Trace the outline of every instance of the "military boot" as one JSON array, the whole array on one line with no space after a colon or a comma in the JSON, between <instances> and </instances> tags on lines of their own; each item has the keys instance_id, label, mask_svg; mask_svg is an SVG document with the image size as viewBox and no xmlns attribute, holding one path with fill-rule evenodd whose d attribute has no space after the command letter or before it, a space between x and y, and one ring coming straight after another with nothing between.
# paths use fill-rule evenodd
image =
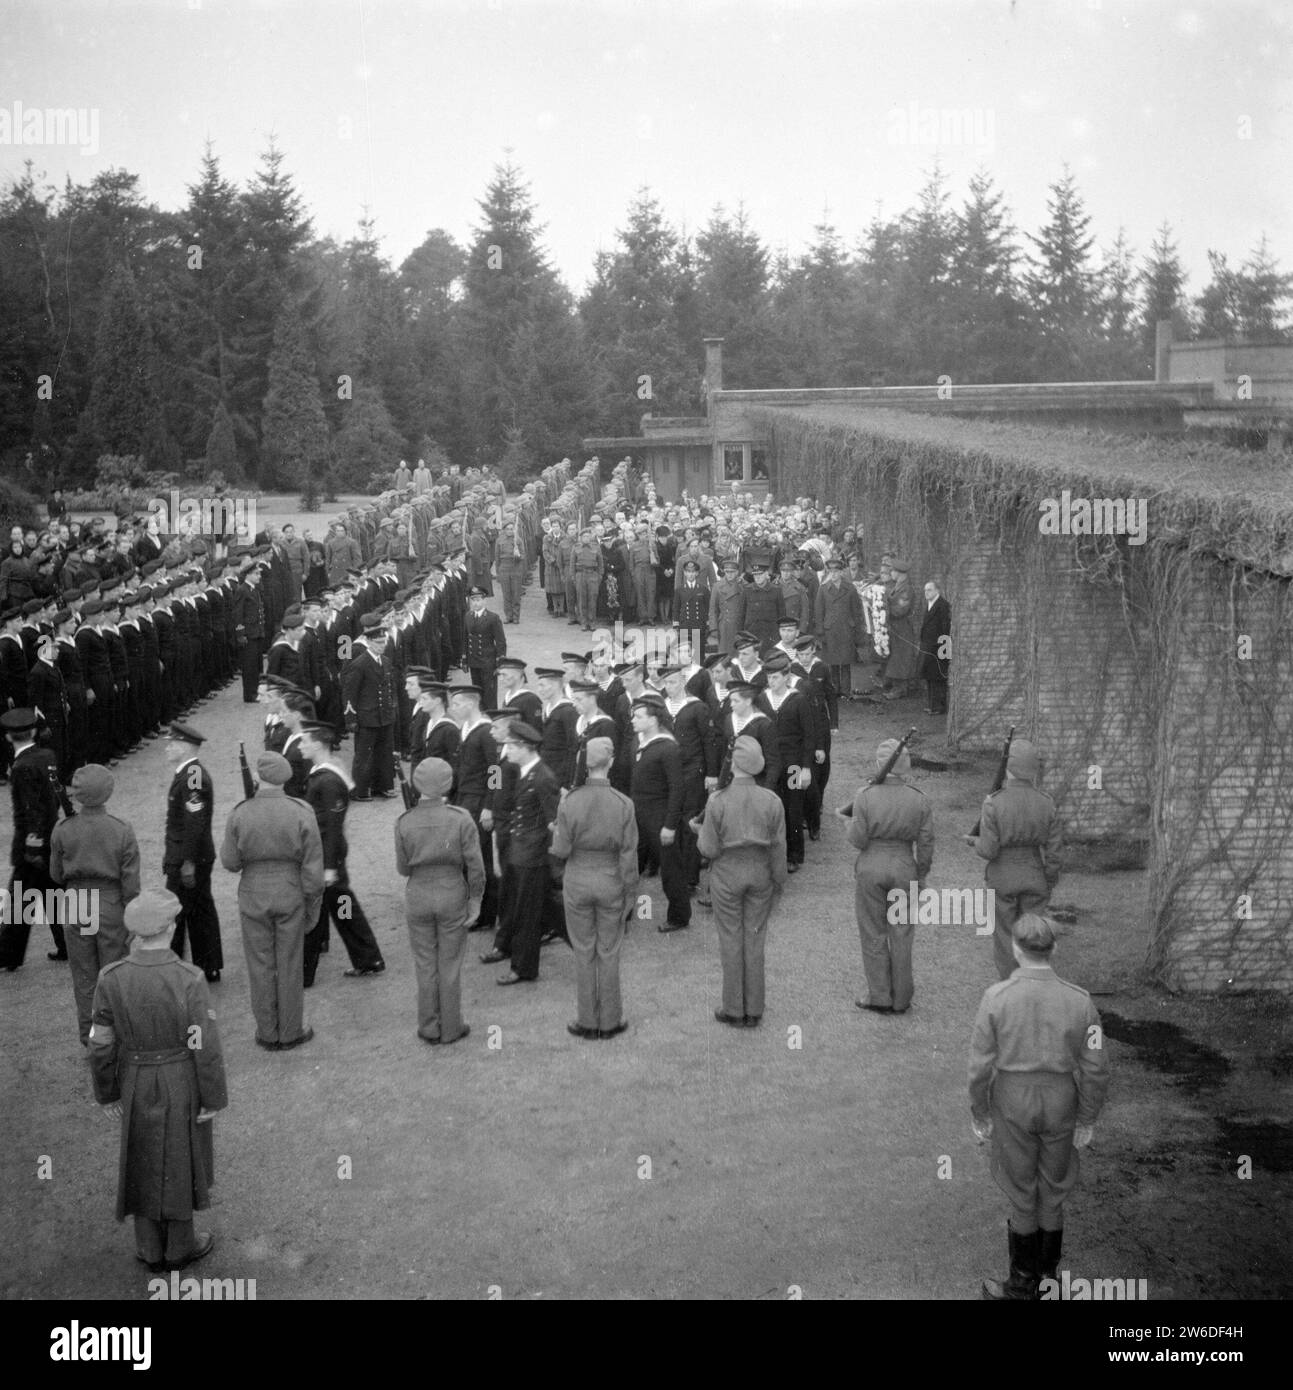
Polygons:
<instances>
[{"instance_id":1,"label":"military boot","mask_svg":"<svg viewBox=\"0 0 1293 1390\"><path fill-rule=\"evenodd\" d=\"M1055 1230L1047 1230L1043 1229L1039 1231L1039 1247L1038 1264L1040 1279L1058 1279L1057 1270L1062 1248L1063 1228Z\"/></svg>"},{"instance_id":2,"label":"military boot","mask_svg":"<svg viewBox=\"0 0 1293 1390\"><path fill-rule=\"evenodd\" d=\"M983 1300L996 1301L1034 1301L1037 1295L1039 1280L1039 1255L1041 1232L1021 1234L1008 1227L1010 1271L1007 1281L984 1280L982 1286Z\"/></svg>"}]
</instances>

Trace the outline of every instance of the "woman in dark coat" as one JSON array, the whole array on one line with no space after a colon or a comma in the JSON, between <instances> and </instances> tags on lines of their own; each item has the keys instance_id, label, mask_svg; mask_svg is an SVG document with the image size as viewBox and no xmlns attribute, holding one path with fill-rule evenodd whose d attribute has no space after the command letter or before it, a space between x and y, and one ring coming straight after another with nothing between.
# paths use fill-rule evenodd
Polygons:
<instances>
[{"instance_id":1,"label":"woman in dark coat","mask_svg":"<svg viewBox=\"0 0 1293 1390\"><path fill-rule=\"evenodd\" d=\"M30 562L26 559L24 544L21 540L13 540L10 545L8 554L0 565L0 602L25 603L33 597L33 571Z\"/></svg>"},{"instance_id":2,"label":"woman in dark coat","mask_svg":"<svg viewBox=\"0 0 1293 1390\"><path fill-rule=\"evenodd\" d=\"M601 539L601 548L604 571L598 594L597 615L599 619L614 622L620 618L624 604L624 590L628 568L627 555L620 539L613 533L608 531Z\"/></svg>"}]
</instances>

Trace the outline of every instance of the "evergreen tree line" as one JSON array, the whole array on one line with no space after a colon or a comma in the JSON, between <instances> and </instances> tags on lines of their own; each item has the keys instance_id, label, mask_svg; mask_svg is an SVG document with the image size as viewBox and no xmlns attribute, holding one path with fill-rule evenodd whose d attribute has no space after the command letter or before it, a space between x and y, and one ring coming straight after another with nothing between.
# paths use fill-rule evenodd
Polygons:
<instances>
[{"instance_id":1,"label":"evergreen tree line","mask_svg":"<svg viewBox=\"0 0 1293 1390\"><path fill-rule=\"evenodd\" d=\"M641 414L684 415L702 411L703 334L724 336L726 385L754 388L958 382L974 383L1152 378L1156 321L1171 317L1177 336L1288 341L1293 276L1281 273L1263 237L1238 268L1212 250L1209 283L1192 296L1169 225L1138 255L1121 232L1100 250L1080 193L1067 169L1051 188L1044 225L1021 235L990 176L978 172L958 206L936 166L908 212L874 219L852 246L827 219L815 228L813 244L796 259L767 247L742 209L716 208L694 238L680 233L647 189L634 198L613 249L598 252L588 290L577 300L549 263L529 187L511 162L494 169L469 247L437 228L396 268L383 257L370 219L344 245L317 236L280 151L271 144L247 188L233 186L209 145L184 209L166 212L142 200L138 176L116 169L57 192L28 167L0 198L0 455L12 476L34 466L33 486L88 483L101 455L139 456L153 469L249 481L265 488L362 488L401 457L499 466L515 479L577 448L584 434L637 434Z\"/></svg>"}]
</instances>

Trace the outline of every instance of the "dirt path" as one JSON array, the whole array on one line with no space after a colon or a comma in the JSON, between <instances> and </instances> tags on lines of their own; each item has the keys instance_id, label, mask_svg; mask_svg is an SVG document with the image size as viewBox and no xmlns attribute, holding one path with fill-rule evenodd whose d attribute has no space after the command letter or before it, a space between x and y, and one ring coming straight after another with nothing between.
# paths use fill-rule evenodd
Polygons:
<instances>
[{"instance_id":1,"label":"dirt path","mask_svg":"<svg viewBox=\"0 0 1293 1390\"><path fill-rule=\"evenodd\" d=\"M720 970L711 918L697 909L691 931L662 936L644 922L632 927L622 957L628 1033L614 1043L583 1044L564 1031L574 1011L573 962L564 946L545 947L540 983L501 991L472 944L462 983L471 1039L451 1049L430 1049L415 1038L414 983L390 836L399 803L373 802L350 812L351 878L387 955L384 977L347 981L336 941L306 1002L317 1040L297 1052L271 1056L254 1048L232 875L215 871L227 966L213 993L224 1041L232 1105L216 1121L218 1184L209 1223L220 1241L202 1274L256 1279L258 1298L434 1297L650 1297L836 1297L976 1298L981 1276L1002 1273L1006 1209L968 1129L964 1058L974 1011L993 974L990 941L961 926L917 931L915 1007L905 1018L873 1017L852 1007L862 985L849 846L832 817L773 921L768 950L768 1014L757 1032L715 1024ZM1266 999L1174 1000L1142 983L1144 874L1068 875L1055 898L1078 909L1056 961L1060 973L1100 993L1115 1071L1111 1099L1069 1211L1065 1264L1074 1276L1147 1278L1151 1297L1287 1297L1293 1292L1291 1074L1287 1005ZM0 1147L0 1297L144 1297L148 1274L133 1260L129 1230L112 1222L118 1132L92 1102L65 966L48 963L38 929L22 972L0 975L0 1105L6 1142ZM917 776L934 801L938 839L932 885L980 886L982 867L960 843L991 776L987 765ZM947 750L917 701L845 707L829 804L848 798L877 739L917 723L929 758ZM217 836L238 794L236 740L259 746L259 716L232 686L191 718L211 739L206 761L217 783ZM158 875L166 767L155 745L122 764L111 809L134 820L148 874ZM544 596L532 585L508 641L529 661L556 655L575 631L543 614Z\"/></svg>"}]
</instances>

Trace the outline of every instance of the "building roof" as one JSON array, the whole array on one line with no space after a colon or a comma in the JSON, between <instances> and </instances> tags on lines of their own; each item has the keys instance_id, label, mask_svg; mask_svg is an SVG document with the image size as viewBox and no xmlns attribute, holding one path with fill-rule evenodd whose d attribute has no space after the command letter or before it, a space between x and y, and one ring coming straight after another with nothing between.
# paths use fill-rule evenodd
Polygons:
<instances>
[{"instance_id":1,"label":"building roof","mask_svg":"<svg viewBox=\"0 0 1293 1390\"><path fill-rule=\"evenodd\" d=\"M966 482L1022 494L1024 499L1058 496L1065 487L1075 496L1147 499L1151 542L1184 545L1282 575L1293 575L1293 474L1286 452L1272 450L1254 451L1185 436L1151 437L1038 424L935 415L879 408L862 403L824 400L811 405L768 403L767 408L749 411L750 422L768 431L781 463L808 440L826 435L846 456L850 441L884 440L895 460L946 473L950 460Z\"/></svg>"}]
</instances>

